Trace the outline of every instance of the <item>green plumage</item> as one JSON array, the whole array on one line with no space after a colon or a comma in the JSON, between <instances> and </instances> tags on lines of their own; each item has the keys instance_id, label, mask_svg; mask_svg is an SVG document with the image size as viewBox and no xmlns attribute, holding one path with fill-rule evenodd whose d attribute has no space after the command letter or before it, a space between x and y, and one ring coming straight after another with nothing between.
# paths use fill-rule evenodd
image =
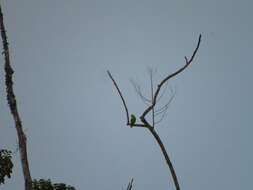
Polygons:
<instances>
[{"instance_id":1,"label":"green plumage","mask_svg":"<svg viewBox=\"0 0 253 190\"><path fill-rule=\"evenodd\" d=\"M130 127L134 127L132 126L136 123L136 119L135 115L131 114L130 125Z\"/></svg>"}]
</instances>

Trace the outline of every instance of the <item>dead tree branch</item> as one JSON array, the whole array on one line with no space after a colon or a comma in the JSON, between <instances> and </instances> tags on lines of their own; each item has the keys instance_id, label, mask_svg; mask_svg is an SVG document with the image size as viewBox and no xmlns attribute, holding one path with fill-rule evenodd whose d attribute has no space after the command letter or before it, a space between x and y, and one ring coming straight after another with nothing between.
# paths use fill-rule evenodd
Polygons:
<instances>
[{"instance_id":1,"label":"dead tree branch","mask_svg":"<svg viewBox=\"0 0 253 190\"><path fill-rule=\"evenodd\" d=\"M201 40L201 35L199 35L198 42L196 47L189 61L188 60L186 56L185 59L186 64L175 72L171 74L166 77L159 83L153 99L152 105L147 108L140 117L140 120L146 125L150 126L150 125L145 118L145 117L156 105L156 101L162 86L170 79L174 77L186 69L192 62L199 48ZM176 188L176 190L180 190L180 187L177 176L171 161L163 144L161 140L155 130L154 127L149 127L149 129L152 134L156 140L161 149L164 156L167 164L169 168L173 178L174 184Z\"/></svg>"},{"instance_id":2,"label":"dead tree branch","mask_svg":"<svg viewBox=\"0 0 253 190\"><path fill-rule=\"evenodd\" d=\"M133 182L133 177L129 183L128 182L127 190L132 190Z\"/></svg>"},{"instance_id":3,"label":"dead tree branch","mask_svg":"<svg viewBox=\"0 0 253 190\"><path fill-rule=\"evenodd\" d=\"M153 104L154 99L154 95L153 80L153 71L150 67L148 70L149 70L150 82L151 97L152 102ZM154 115L155 111L154 108L155 110L154 106L152 109L152 126L155 127L155 113Z\"/></svg>"},{"instance_id":4,"label":"dead tree branch","mask_svg":"<svg viewBox=\"0 0 253 190\"><path fill-rule=\"evenodd\" d=\"M32 190L32 180L29 168L29 165L27 153L27 148L26 137L22 127L22 124L21 119L18 112L17 103L13 88L13 83L12 76L14 72L11 66L9 52L7 37L4 23L3 18L2 10L0 4L0 27L2 40L3 48L3 52L5 60L5 66L4 64L5 74L5 80L7 96L7 101L12 115L14 120L18 138L21 161L23 172L25 183L25 190Z\"/></svg>"},{"instance_id":5,"label":"dead tree branch","mask_svg":"<svg viewBox=\"0 0 253 190\"><path fill-rule=\"evenodd\" d=\"M154 95L154 99L151 106L148 107L143 113L140 118L144 123L148 124L145 118L146 115L155 107L157 98L162 86L170 79L174 77L183 71L190 65L194 58L199 48L201 40L201 35L200 33L197 45L189 61L188 60L186 56L185 57L185 62L186 62L184 66L179 69L175 72L169 75L165 78L158 84L157 89Z\"/></svg>"},{"instance_id":6,"label":"dead tree branch","mask_svg":"<svg viewBox=\"0 0 253 190\"><path fill-rule=\"evenodd\" d=\"M127 125L129 125L129 114L127 106L122 94L116 82L112 76L110 72L111 71L107 71L108 74L113 83L117 90L120 96L124 106L126 114L127 121Z\"/></svg>"},{"instance_id":7,"label":"dead tree branch","mask_svg":"<svg viewBox=\"0 0 253 190\"><path fill-rule=\"evenodd\" d=\"M196 47L190 59L188 60L186 56L185 59L185 65L173 73L164 78L158 85L156 90L154 94L153 91L153 79L152 72L150 77L151 83L151 98L152 102L142 114L140 117L140 119L142 123L141 124L137 124L131 125L129 126L142 127L147 128L151 133L155 139L161 150L171 173L176 190L180 190L180 186L178 180L175 170L168 154L162 141L159 136L155 130L154 126L155 122L154 121L154 117L156 113L158 114L163 113L163 118L168 108L169 103L171 102L174 96L174 94L171 98L162 108L158 109L158 112L155 112L155 107L158 101L159 97L162 97L159 93L162 87L171 79L176 76L187 68L192 62L199 48L201 40L201 35L199 35L198 42ZM117 84L113 78L109 71L107 71L108 74L113 83L117 90L121 98L124 105L127 117L127 125L129 125L129 115L126 103L120 90ZM145 118L150 111L152 111L152 124L149 123ZM143 99L144 96L140 92L140 88L137 88L138 95Z\"/></svg>"},{"instance_id":8,"label":"dead tree branch","mask_svg":"<svg viewBox=\"0 0 253 190\"><path fill-rule=\"evenodd\" d=\"M111 71L107 71L107 73L112 81L114 85L117 90L118 93L121 98L122 102L124 106L125 111L126 113L127 123L126 125L130 126L129 118L129 114L125 99L124 98L116 82L110 72ZM135 124L132 126L137 127L145 127L145 125L141 124Z\"/></svg>"}]
</instances>

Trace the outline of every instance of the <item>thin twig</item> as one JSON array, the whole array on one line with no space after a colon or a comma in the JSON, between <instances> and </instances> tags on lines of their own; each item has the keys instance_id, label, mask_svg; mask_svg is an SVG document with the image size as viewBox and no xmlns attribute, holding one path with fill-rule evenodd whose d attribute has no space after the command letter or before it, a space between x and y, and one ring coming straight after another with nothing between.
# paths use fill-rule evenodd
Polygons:
<instances>
[{"instance_id":1,"label":"thin twig","mask_svg":"<svg viewBox=\"0 0 253 190\"><path fill-rule=\"evenodd\" d=\"M32 190L32 180L30 172L28 159L27 152L27 148L26 137L22 127L22 123L18 111L16 99L13 88L13 83L12 76L14 72L11 66L9 52L7 37L3 19L2 9L0 4L0 27L3 46L4 51L3 52L5 59L5 80L7 95L7 101L14 120L18 138L21 161L23 172L25 183L25 190Z\"/></svg>"},{"instance_id":2,"label":"thin twig","mask_svg":"<svg viewBox=\"0 0 253 190\"><path fill-rule=\"evenodd\" d=\"M169 107L169 106L174 98L174 94L173 96L171 96L170 100L165 104L166 105L162 107L161 110L156 113L156 116L160 115L161 114L162 114L161 118L157 121L156 120L156 124L160 123L164 118L166 114Z\"/></svg>"},{"instance_id":3,"label":"thin twig","mask_svg":"<svg viewBox=\"0 0 253 190\"><path fill-rule=\"evenodd\" d=\"M126 114L127 120L127 124L125 125L132 127L142 127L146 128L148 127L144 124L140 124L136 123L134 124L130 124L129 119L129 114L125 99L124 98L116 82L110 72L111 71L107 71L108 74L114 85L117 90L117 91L120 96L124 106Z\"/></svg>"},{"instance_id":4,"label":"thin twig","mask_svg":"<svg viewBox=\"0 0 253 190\"><path fill-rule=\"evenodd\" d=\"M134 80L130 80L130 81L132 84L135 90L135 91L139 96L143 102L144 104L148 106L152 104L152 101L148 99L148 98L144 96L141 90L141 89L140 85L135 82Z\"/></svg>"},{"instance_id":5,"label":"thin twig","mask_svg":"<svg viewBox=\"0 0 253 190\"><path fill-rule=\"evenodd\" d=\"M127 121L127 125L131 124L129 122L129 114L127 106L122 94L116 82L112 76L109 70L107 72L109 76L117 90L120 96L124 106L126 114Z\"/></svg>"},{"instance_id":6,"label":"thin twig","mask_svg":"<svg viewBox=\"0 0 253 190\"><path fill-rule=\"evenodd\" d=\"M153 85L153 71L150 67L149 69L150 83L151 97L152 105L154 100ZM154 109L155 109L153 106L152 111L152 126L155 127L155 121L154 112L155 112Z\"/></svg>"},{"instance_id":7,"label":"thin twig","mask_svg":"<svg viewBox=\"0 0 253 190\"><path fill-rule=\"evenodd\" d=\"M168 108L169 104L171 104L171 103L175 96L175 93L173 93L170 97L169 101L161 107L156 110L155 112L155 116L160 115L164 110Z\"/></svg>"}]
</instances>

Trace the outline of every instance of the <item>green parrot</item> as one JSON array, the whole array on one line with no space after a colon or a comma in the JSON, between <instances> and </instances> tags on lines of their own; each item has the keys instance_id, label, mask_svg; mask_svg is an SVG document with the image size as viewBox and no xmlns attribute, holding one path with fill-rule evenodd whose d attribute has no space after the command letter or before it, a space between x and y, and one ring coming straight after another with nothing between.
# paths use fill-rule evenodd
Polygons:
<instances>
[{"instance_id":1,"label":"green parrot","mask_svg":"<svg viewBox=\"0 0 253 190\"><path fill-rule=\"evenodd\" d=\"M130 127L133 127L134 123L135 125L136 119L135 115L131 114L130 125Z\"/></svg>"}]
</instances>

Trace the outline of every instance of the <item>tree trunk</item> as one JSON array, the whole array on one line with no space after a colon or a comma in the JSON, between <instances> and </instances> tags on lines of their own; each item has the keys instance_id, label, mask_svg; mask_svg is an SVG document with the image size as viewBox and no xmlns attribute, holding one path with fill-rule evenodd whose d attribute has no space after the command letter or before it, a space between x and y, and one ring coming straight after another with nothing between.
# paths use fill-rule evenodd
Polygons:
<instances>
[{"instance_id":1,"label":"tree trunk","mask_svg":"<svg viewBox=\"0 0 253 190\"><path fill-rule=\"evenodd\" d=\"M27 148L26 137L22 127L22 124L21 119L18 113L18 110L15 95L13 89L13 83L12 76L14 72L11 66L10 61L9 51L7 37L4 24L2 10L0 4L0 27L3 46L4 51L3 52L5 60L5 67L4 65L5 71L5 80L7 96L7 101L12 115L14 120L18 138L19 148L20 155L23 172L25 184L25 190L32 190L32 179L30 174L28 158L27 153Z\"/></svg>"}]
</instances>

